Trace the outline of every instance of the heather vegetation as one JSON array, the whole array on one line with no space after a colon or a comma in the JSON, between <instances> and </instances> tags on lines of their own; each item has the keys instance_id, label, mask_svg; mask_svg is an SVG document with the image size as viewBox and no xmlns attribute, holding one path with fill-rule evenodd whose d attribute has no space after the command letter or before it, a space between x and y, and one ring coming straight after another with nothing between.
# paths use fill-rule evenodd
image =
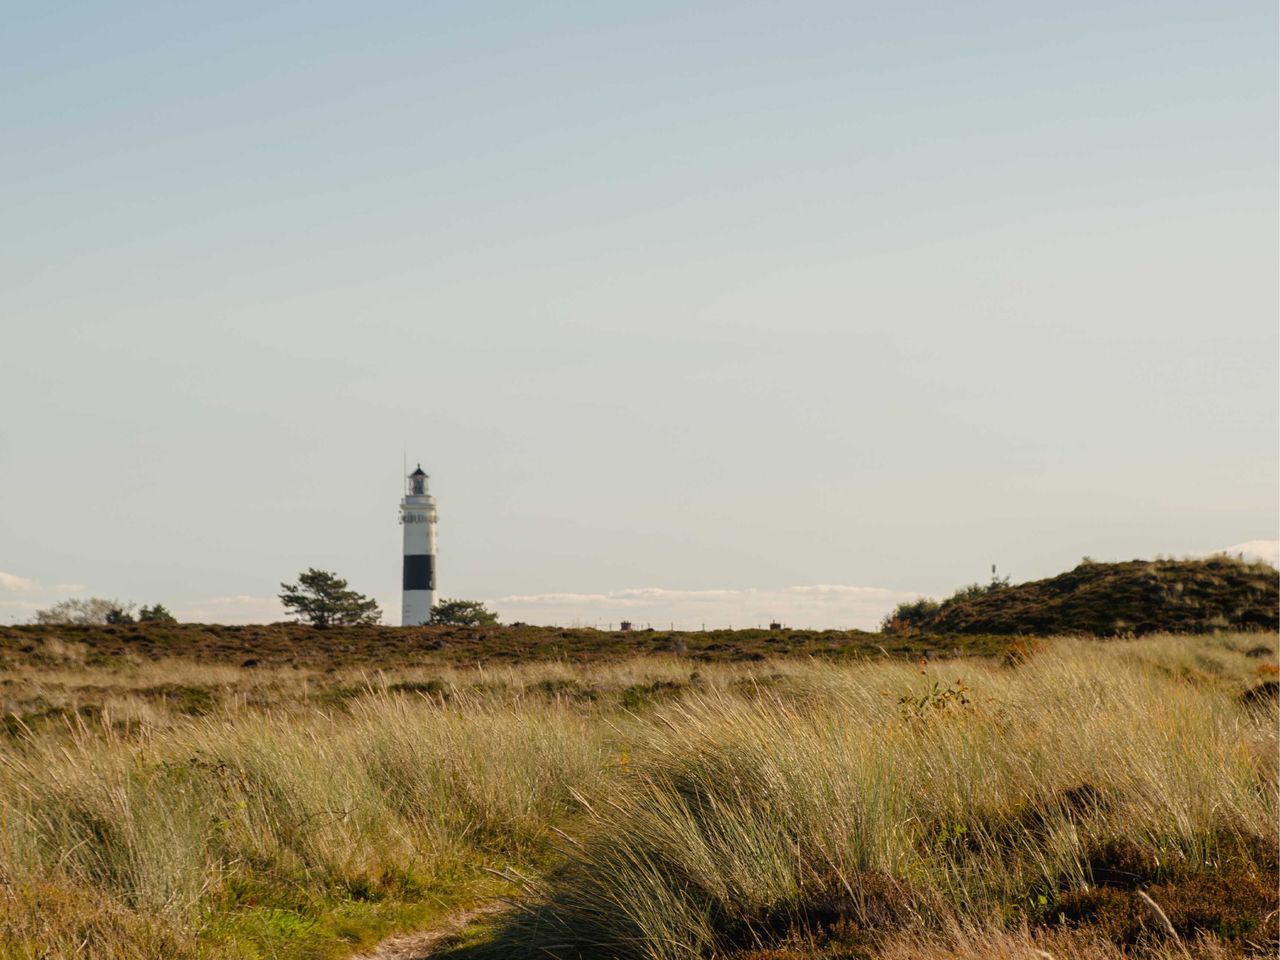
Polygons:
<instances>
[{"instance_id":1,"label":"heather vegetation","mask_svg":"<svg viewBox=\"0 0 1280 960\"><path fill-rule=\"evenodd\" d=\"M651 630L618 631L581 627L552 627L523 624L431 625L414 628L371 625L315 627L299 623L245 625L136 623L119 625L42 625L0 626L0 667L53 665L59 659L48 655L49 646L75 655L86 665L107 667L141 661L180 659L190 663L289 669L300 674L355 669L372 671L427 666L493 666L532 662L606 663L637 656L666 655L682 649L688 658L700 663L761 661L773 657L812 656L834 660L857 659L872 655L918 657L931 651L996 654L1008 644L1008 637L973 635L890 635L858 630L753 629L689 631Z\"/></svg>"},{"instance_id":2,"label":"heather vegetation","mask_svg":"<svg viewBox=\"0 0 1280 960\"><path fill-rule=\"evenodd\" d=\"M515 664L426 661L379 671L340 663L234 665L122 654L98 661L90 643L18 632L32 649L8 648L1 687L10 719L0 740L0 956L29 958L347 958L389 932L435 927L460 906L507 903L435 949L452 957L817 958L987 957L1270 956L1276 949L1277 723L1275 634L1248 633L1113 640L1017 640L991 656L840 655L715 661L668 654Z\"/></svg>"}]
</instances>

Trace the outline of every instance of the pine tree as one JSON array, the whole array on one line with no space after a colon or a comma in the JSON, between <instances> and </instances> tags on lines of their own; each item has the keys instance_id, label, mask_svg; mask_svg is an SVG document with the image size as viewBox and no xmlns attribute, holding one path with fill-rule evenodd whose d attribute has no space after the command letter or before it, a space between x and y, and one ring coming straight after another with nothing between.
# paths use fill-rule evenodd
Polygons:
<instances>
[{"instance_id":1,"label":"pine tree","mask_svg":"<svg viewBox=\"0 0 1280 960\"><path fill-rule=\"evenodd\" d=\"M284 606L300 620L308 622L318 628L340 625L376 624L380 622L381 611L376 601L348 588L348 582L333 573L312 568L300 575L296 584L283 583L279 598Z\"/></svg>"}]
</instances>

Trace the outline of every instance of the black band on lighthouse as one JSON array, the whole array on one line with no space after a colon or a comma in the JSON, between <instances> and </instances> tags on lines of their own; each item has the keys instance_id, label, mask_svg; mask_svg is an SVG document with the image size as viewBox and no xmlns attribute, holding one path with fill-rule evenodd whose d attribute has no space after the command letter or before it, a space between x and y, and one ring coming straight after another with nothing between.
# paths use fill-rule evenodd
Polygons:
<instances>
[{"instance_id":1,"label":"black band on lighthouse","mask_svg":"<svg viewBox=\"0 0 1280 960\"><path fill-rule=\"evenodd\" d=\"M403 573L403 590L434 590L434 557L430 555L408 555L404 558Z\"/></svg>"}]
</instances>

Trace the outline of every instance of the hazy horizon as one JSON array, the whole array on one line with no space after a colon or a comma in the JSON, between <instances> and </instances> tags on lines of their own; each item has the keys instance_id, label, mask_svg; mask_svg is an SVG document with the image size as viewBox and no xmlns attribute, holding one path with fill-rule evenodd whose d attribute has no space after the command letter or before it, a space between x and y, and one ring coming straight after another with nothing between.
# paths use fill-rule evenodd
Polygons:
<instances>
[{"instance_id":1,"label":"hazy horizon","mask_svg":"<svg viewBox=\"0 0 1280 960\"><path fill-rule=\"evenodd\" d=\"M92 9L36 5L11 12L0 45L3 231L0 235L0 623L72 594L165 604L184 618L242 622L280 619L278 586L309 566L334 570L399 618L401 459L426 467L440 505L440 595L490 601L508 621L752 626L775 616L795 626L871 626L897 601L987 579L992 563L1017 582L1052 575L1079 562L1245 549L1270 559L1280 532L1280 333L1277 328L1277 12L1259 3L871 5L650 4L638 9L579 4L225 4L204 10L145 1Z\"/></svg>"}]
</instances>

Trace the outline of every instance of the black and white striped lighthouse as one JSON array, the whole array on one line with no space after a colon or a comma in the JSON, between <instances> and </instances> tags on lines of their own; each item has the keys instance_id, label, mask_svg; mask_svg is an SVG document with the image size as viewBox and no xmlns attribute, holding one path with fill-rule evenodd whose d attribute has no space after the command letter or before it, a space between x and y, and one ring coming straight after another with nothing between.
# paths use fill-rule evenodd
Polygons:
<instances>
[{"instance_id":1,"label":"black and white striped lighthouse","mask_svg":"<svg viewBox=\"0 0 1280 960\"><path fill-rule=\"evenodd\" d=\"M406 479L406 492L400 506L400 519L404 530L403 547L402 626L421 625L429 622L436 599L436 534L437 514L435 498L428 493L428 476L419 465Z\"/></svg>"}]
</instances>

